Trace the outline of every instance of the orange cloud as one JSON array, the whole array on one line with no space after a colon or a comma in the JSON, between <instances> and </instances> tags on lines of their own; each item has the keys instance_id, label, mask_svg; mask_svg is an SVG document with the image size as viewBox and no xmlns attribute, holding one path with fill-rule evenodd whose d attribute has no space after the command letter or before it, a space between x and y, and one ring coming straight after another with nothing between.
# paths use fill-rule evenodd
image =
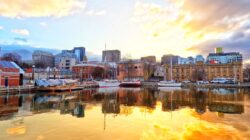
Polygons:
<instances>
[{"instance_id":1,"label":"orange cloud","mask_svg":"<svg viewBox=\"0 0 250 140\"><path fill-rule=\"evenodd\" d=\"M8 0L1 0L0 3L0 16L8 17L13 18L20 18L39 17L61 17L69 15L74 13L80 10L81 9L85 8L85 2L80 0L27 0L29 1L23 0L14 0L16 1Z\"/></svg>"},{"instance_id":2,"label":"orange cloud","mask_svg":"<svg viewBox=\"0 0 250 140\"><path fill-rule=\"evenodd\" d=\"M12 29L11 32L16 34L28 36L30 34L28 30L24 29Z\"/></svg>"}]
</instances>

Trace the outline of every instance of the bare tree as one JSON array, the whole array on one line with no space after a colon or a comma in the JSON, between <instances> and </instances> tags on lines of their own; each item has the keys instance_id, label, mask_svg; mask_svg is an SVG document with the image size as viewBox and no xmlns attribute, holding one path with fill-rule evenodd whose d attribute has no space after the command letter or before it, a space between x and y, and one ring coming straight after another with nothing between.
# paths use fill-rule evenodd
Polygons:
<instances>
[{"instance_id":1,"label":"bare tree","mask_svg":"<svg viewBox=\"0 0 250 140\"><path fill-rule=\"evenodd\" d=\"M247 64L244 69L243 71L244 79L245 82L250 82L250 64Z\"/></svg>"}]
</instances>

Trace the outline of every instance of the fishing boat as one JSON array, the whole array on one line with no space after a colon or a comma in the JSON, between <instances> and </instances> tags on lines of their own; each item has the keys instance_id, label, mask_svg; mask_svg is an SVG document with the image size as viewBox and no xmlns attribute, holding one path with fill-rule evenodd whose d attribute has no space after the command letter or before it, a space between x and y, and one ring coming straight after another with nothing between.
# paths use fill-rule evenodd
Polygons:
<instances>
[{"instance_id":1,"label":"fishing boat","mask_svg":"<svg viewBox=\"0 0 250 140\"><path fill-rule=\"evenodd\" d=\"M98 83L100 88L101 87L119 87L120 83L118 80L114 80L106 79L107 80L99 81Z\"/></svg>"},{"instance_id":2,"label":"fishing boat","mask_svg":"<svg viewBox=\"0 0 250 140\"><path fill-rule=\"evenodd\" d=\"M182 85L182 83L178 83L173 80L172 79L172 58L171 56L170 65L170 71L171 69L170 75L170 79L172 80L168 81L166 80L158 82L158 86L161 87L181 87ZM166 79L166 73L163 75L165 75L164 79Z\"/></svg>"}]
</instances>

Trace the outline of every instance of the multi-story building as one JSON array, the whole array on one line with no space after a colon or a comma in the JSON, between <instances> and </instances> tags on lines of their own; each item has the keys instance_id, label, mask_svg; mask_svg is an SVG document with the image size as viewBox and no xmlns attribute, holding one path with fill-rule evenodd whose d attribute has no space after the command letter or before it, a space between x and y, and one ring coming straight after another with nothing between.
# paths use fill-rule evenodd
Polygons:
<instances>
[{"instance_id":1,"label":"multi-story building","mask_svg":"<svg viewBox=\"0 0 250 140\"><path fill-rule=\"evenodd\" d=\"M171 60L173 65L175 64L178 64L179 56L175 56L175 55L170 54L168 55L163 55L161 58L161 64L169 64L170 66Z\"/></svg>"},{"instance_id":2,"label":"multi-story building","mask_svg":"<svg viewBox=\"0 0 250 140\"><path fill-rule=\"evenodd\" d=\"M241 82L243 81L243 67L242 63L236 62L232 63L224 64L211 64L201 63L191 64L177 65L173 65L172 70L172 79L178 81L190 80L191 81L206 80L210 81L217 77L234 78L238 81ZM166 74L167 80L170 80L171 78L171 68L168 64L166 67Z\"/></svg>"},{"instance_id":3,"label":"multi-story building","mask_svg":"<svg viewBox=\"0 0 250 140\"><path fill-rule=\"evenodd\" d=\"M214 53L210 53L207 58L207 62L213 64L215 63L224 64L235 62L242 62L243 60L242 54L241 54L238 52L234 52L224 53L222 50L222 48L218 49L220 48L216 48L216 52Z\"/></svg>"},{"instance_id":4,"label":"multi-story building","mask_svg":"<svg viewBox=\"0 0 250 140\"><path fill-rule=\"evenodd\" d=\"M164 65L156 65L154 73L154 77L156 77L161 80L164 80L165 76L165 72L166 72Z\"/></svg>"},{"instance_id":5,"label":"multi-story building","mask_svg":"<svg viewBox=\"0 0 250 140\"><path fill-rule=\"evenodd\" d=\"M122 81L125 80L129 80L133 79L138 80L148 80L153 74L153 69L149 63L144 62L137 60L130 60L126 61L123 61L118 63L117 70L117 79Z\"/></svg>"},{"instance_id":6,"label":"multi-story building","mask_svg":"<svg viewBox=\"0 0 250 140\"><path fill-rule=\"evenodd\" d=\"M35 51L34 51L32 55L32 59L34 63L36 66L37 67L42 67L44 68L49 67L53 67L54 65L54 58L53 54L48 52L37 50Z\"/></svg>"},{"instance_id":7,"label":"multi-story building","mask_svg":"<svg viewBox=\"0 0 250 140\"><path fill-rule=\"evenodd\" d=\"M55 66L60 69L65 70L71 70L74 65L76 65L77 61L77 56L73 53L67 50L63 50L60 54L55 55Z\"/></svg>"},{"instance_id":8,"label":"multi-story building","mask_svg":"<svg viewBox=\"0 0 250 140\"><path fill-rule=\"evenodd\" d=\"M121 59L121 54L119 50L106 50L102 52L102 61L105 62L119 62Z\"/></svg>"},{"instance_id":9,"label":"multi-story building","mask_svg":"<svg viewBox=\"0 0 250 140\"><path fill-rule=\"evenodd\" d=\"M145 57L141 57L141 61L151 63L156 63L156 57L154 56L147 56Z\"/></svg>"},{"instance_id":10,"label":"multi-story building","mask_svg":"<svg viewBox=\"0 0 250 140\"><path fill-rule=\"evenodd\" d=\"M165 64L166 70L166 76L167 80L173 80L180 81L189 80L193 81L202 80L206 80L210 81L218 77L233 78L239 82L243 82L243 71L242 54L241 54L237 52L228 53L224 53L221 48L215 48L216 52L214 53L210 53L207 58L206 62L202 55L197 55L196 58L191 57L185 58L179 58L178 64L177 64L173 62L171 70L171 65L168 63Z\"/></svg>"},{"instance_id":11,"label":"multi-story building","mask_svg":"<svg viewBox=\"0 0 250 140\"><path fill-rule=\"evenodd\" d=\"M79 61L79 63L84 61L85 56L86 58L85 47L76 47L71 51L76 55L77 61L78 63Z\"/></svg>"},{"instance_id":12,"label":"multi-story building","mask_svg":"<svg viewBox=\"0 0 250 140\"><path fill-rule=\"evenodd\" d=\"M178 63L176 64L194 64L196 60L196 59L190 56L190 57L185 58L181 57L178 58ZM175 64L177 63L172 63Z\"/></svg>"}]
</instances>

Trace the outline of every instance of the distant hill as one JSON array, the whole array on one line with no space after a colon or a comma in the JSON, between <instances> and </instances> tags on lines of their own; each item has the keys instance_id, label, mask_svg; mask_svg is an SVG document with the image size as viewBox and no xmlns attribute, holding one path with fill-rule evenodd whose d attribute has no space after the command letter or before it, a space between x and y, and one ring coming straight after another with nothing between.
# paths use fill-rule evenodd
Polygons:
<instances>
[{"instance_id":1,"label":"distant hill","mask_svg":"<svg viewBox=\"0 0 250 140\"><path fill-rule=\"evenodd\" d=\"M32 60L32 53L36 50L40 50L49 52L55 55L56 54L60 53L62 51L58 49L41 48L37 48L29 45L17 45L9 44L7 45L0 45L1 49L1 55L3 55L5 53L9 53L14 52L18 54L22 57L22 60ZM101 60L101 56L99 55L94 54L90 52L86 52L86 54L88 58L89 61L99 61Z\"/></svg>"}]
</instances>

